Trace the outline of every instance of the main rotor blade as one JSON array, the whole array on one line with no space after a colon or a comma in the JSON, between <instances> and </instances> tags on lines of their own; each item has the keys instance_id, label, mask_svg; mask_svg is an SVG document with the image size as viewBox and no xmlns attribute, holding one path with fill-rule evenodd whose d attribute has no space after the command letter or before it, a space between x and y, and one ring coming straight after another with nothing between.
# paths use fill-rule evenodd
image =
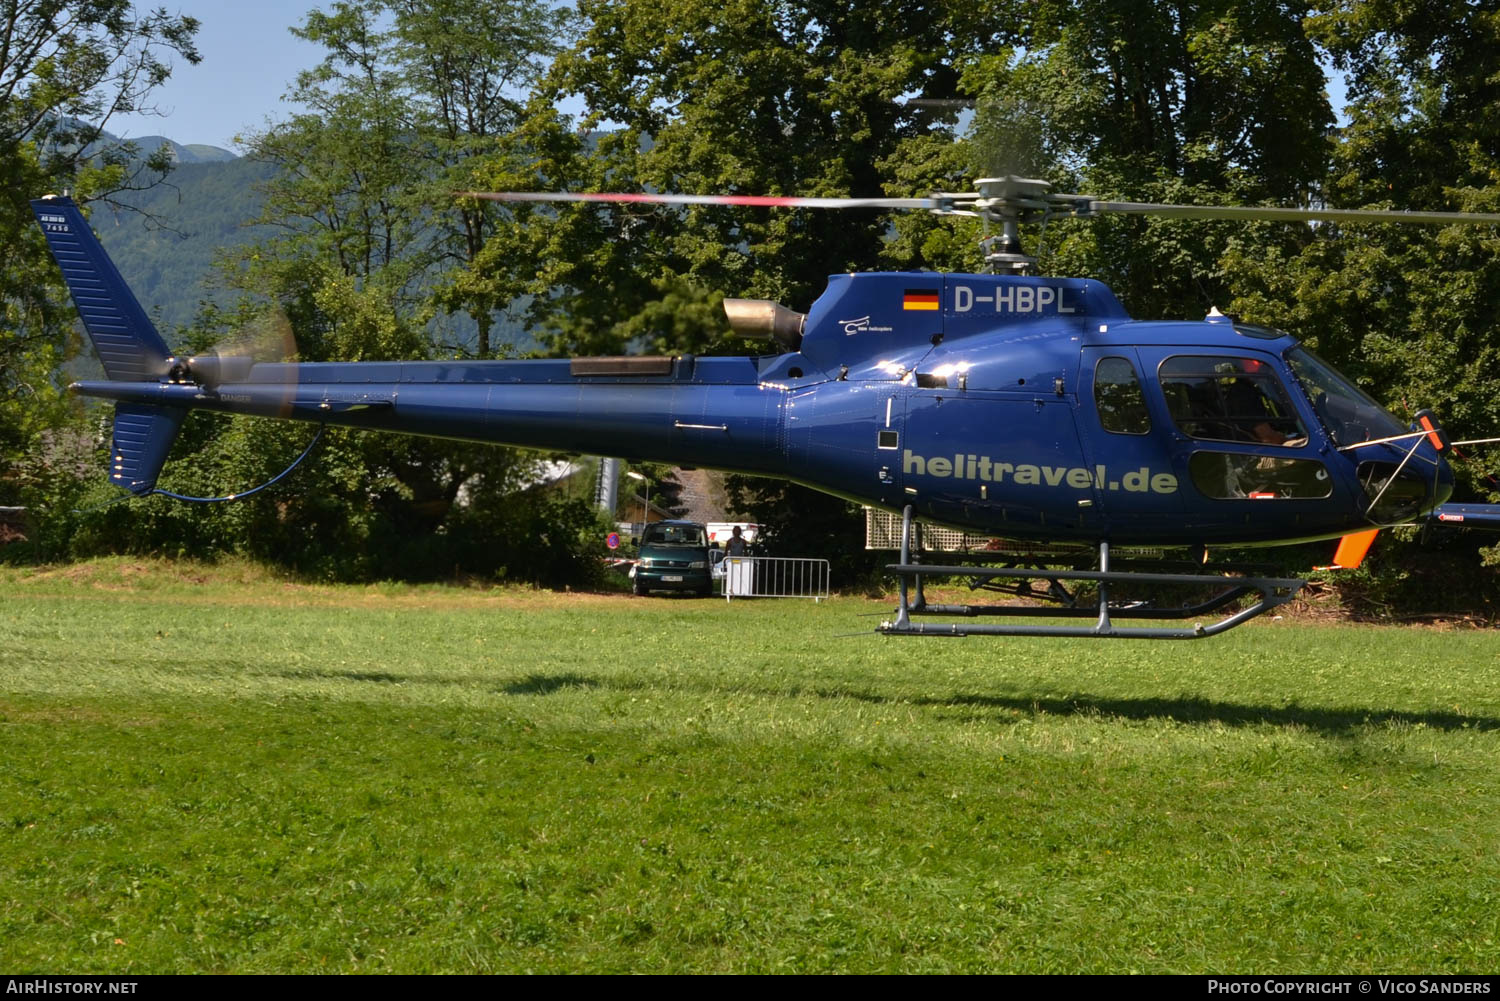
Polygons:
<instances>
[{"instance_id":1,"label":"main rotor blade","mask_svg":"<svg viewBox=\"0 0 1500 1001\"><path fill-rule=\"evenodd\" d=\"M923 210L962 215L979 215L994 222L1035 221L1048 217L1089 217L1109 212L1189 218L1305 222L1318 221L1423 224L1500 224L1500 214L1455 212L1424 212L1392 210L1191 205L1100 200L1084 195L1046 193L1047 182L1009 177L980 180L980 193L940 193L918 198L854 198L742 195L704 195L633 192L455 192L456 196L503 202L553 203L557 202L628 203L834 209L870 208Z\"/></svg>"},{"instance_id":2,"label":"main rotor blade","mask_svg":"<svg viewBox=\"0 0 1500 1001\"><path fill-rule=\"evenodd\" d=\"M861 208L938 209L945 206L936 198L835 198L738 195L695 195L630 192L621 193L571 192L484 192L464 191L454 193L458 196L505 202L561 202L640 203L688 205L721 205L837 209Z\"/></svg>"},{"instance_id":3,"label":"main rotor blade","mask_svg":"<svg viewBox=\"0 0 1500 1001\"><path fill-rule=\"evenodd\" d=\"M1074 213L1080 216L1103 212L1146 214L1193 218L1287 221L1331 221L1404 223L1415 224L1500 223L1500 214L1452 212L1424 212L1389 210L1345 209L1303 209L1255 206L1203 206L1090 200L1077 206Z\"/></svg>"}]
</instances>

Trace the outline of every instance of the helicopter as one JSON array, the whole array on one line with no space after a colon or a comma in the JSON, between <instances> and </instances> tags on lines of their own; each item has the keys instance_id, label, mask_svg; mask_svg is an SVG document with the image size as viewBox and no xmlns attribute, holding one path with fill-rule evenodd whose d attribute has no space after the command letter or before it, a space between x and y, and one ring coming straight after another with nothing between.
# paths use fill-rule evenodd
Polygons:
<instances>
[{"instance_id":1,"label":"helicopter","mask_svg":"<svg viewBox=\"0 0 1500 1001\"><path fill-rule=\"evenodd\" d=\"M1215 310L1198 322L1134 320L1106 285L1093 279L1038 277L1018 238L1022 223L1124 212L1210 218L1422 223L1500 223L1500 215L1171 205L1112 201L1051 191L1046 181L1011 176L979 180L974 191L917 197L853 199L634 193L460 192L462 197L509 201L750 205L805 209L905 209L981 218L987 273L888 272L836 274L805 314L766 300L724 299L732 330L773 343L775 352L753 357L619 356L551 360L316 363L261 362L235 354L173 355L70 198L50 195L31 204L108 378L72 384L72 392L116 403L108 481L134 495L151 494L186 413L194 409L559 451L611 455L785 479L902 516L898 609L877 631L890 635L1024 635L1192 639L1215 635L1289 601L1306 582L1206 564L1208 548L1341 539L1339 563L1356 565L1378 529L1428 519L1500 528L1500 505L1452 505L1451 442L1430 411L1405 425L1289 333L1237 322ZM1000 557L990 566L924 563L919 536L922 522L1008 539L1080 545L1090 554L1086 564ZM968 576L970 588L1051 599L1044 605L930 603L926 580ZM1187 566L1111 562L1111 547L1185 548ZM1124 589L1172 592L1205 587L1209 596L1181 602L1121 599ZM1222 609L1226 617L1210 624L1121 626L1121 619L1189 619ZM1036 617L1094 621L1037 625ZM962 619L958 622L917 621L923 615Z\"/></svg>"}]
</instances>

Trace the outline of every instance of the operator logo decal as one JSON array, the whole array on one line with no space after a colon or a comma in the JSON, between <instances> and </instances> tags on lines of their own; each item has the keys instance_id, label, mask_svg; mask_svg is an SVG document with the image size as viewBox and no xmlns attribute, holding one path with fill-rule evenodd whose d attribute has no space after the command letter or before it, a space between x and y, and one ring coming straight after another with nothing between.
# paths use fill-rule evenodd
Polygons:
<instances>
[{"instance_id":1,"label":"operator logo decal","mask_svg":"<svg viewBox=\"0 0 1500 1001\"><path fill-rule=\"evenodd\" d=\"M1059 487L1064 486L1077 490L1093 489L1137 493L1173 494L1178 490L1177 477L1170 473L1154 473L1145 465L1117 475L1111 474L1104 464L1092 468L1009 463L997 461L990 456L960 453L949 456L924 457L906 449L903 454L903 474L969 480L977 482Z\"/></svg>"},{"instance_id":2,"label":"operator logo decal","mask_svg":"<svg viewBox=\"0 0 1500 1001\"><path fill-rule=\"evenodd\" d=\"M873 326L870 322L870 316L866 316L850 320L842 320L838 321L843 327L846 336L852 336L863 333L885 333L892 332L894 328L887 326Z\"/></svg>"}]
</instances>

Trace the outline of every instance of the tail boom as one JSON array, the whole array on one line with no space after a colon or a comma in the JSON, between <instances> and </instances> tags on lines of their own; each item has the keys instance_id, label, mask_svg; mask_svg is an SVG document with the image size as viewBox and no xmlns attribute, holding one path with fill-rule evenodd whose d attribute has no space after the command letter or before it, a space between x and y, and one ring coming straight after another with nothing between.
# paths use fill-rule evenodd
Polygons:
<instances>
[{"instance_id":1,"label":"tail boom","mask_svg":"<svg viewBox=\"0 0 1500 1001\"><path fill-rule=\"evenodd\" d=\"M1429 520L1436 523L1457 525L1459 527L1492 530L1500 530L1500 505L1469 503L1445 503L1433 510L1429 516Z\"/></svg>"},{"instance_id":2,"label":"tail boom","mask_svg":"<svg viewBox=\"0 0 1500 1001\"><path fill-rule=\"evenodd\" d=\"M561 384L550 379L554 362L469 363L468 376L486 368L505 379L443 382L372 382L367 378L385 365L262 366L269 381L226 384L213 389L185 383L96 381L73 384L73 392L127 404L179 410L198 409L556 451L621 455L631 458L766 474L785 468L781 445L786 393L756 384L656 382L583 383ZM334 374L344 377L336 382L310 382L302 377Z\"/></svg>"}]
</instances>

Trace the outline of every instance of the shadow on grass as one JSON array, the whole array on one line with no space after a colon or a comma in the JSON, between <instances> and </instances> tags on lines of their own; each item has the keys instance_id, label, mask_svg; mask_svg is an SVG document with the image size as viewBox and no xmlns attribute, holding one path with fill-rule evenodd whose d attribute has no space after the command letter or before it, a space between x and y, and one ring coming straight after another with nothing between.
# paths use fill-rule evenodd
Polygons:
<instances>
[{"instance_id":1,"label":"shadow on grass","mask_svg":"<svg viewBox=\"0 0 1500 1001\"><path fill-rule=\"evenodd\" d=\"M542 695L551 694L563 688L594 688L600 685L598 681L572 672L556 675L545 675L533 674L505 686L499 690L508 695Z\"/></svg>"},{"instance_id":2,"label":"shadow on grass","mask_svg":"<svg viewBox=\"0 0 1500 1001\"><path fill-rule=\"evenodd\" d=\"M297 681L320 680L341 680L371 683L396 684L411 681L408 677L388 672L372 671L309 669L286 669L288 670L260 672L263 676L278 677Z\"/></svg>"},{"instance_id":3,"label":"shadow on grass","mask_svg":"<svg viewBox=\"0 0 1500 1001\"><path fill-rule=\"evenodd\" d=\"M329 680L384 684L409 684L417 686L432 686L473 687L486 684L488 680L481 675L469 674L447 675L406 675L376 671L309 669L291 669L266 673L272 676L301 681L314 680ZM572 672L555 675L532 674L490 691L511 695L546 695L565 688L596 688L601 684L594 679Z\"/></svg>"},{"instance_id":4,"label":"shadow on grass","mask_svg":"<svg viewBox=\"0 0 1500 1001\"><path fill-rule=\"evenodd\" d=\"M1500 718L1441 711L1416 711L1387 708L1254 705L1186 696L1138 698L1104 697L1080 694L1063 697L1043 697L1024 694L960 693L944 697L892 695L841 688L764 688L738 684L659 684L631 678L596 679L572 671L558 674L533 673L489 691L510 696L549 695L568 688L637 691L658 687L717 694L734 692L753 697L847 699L878 705L890 704L942 709L996 710L1006 713L1008 718L996 722L1014 722L1017 718L1045 716L1109 717L1138 721L1169 720L1192 725L1213 724L1234 727L1262 725L1300 727L1326 735L1345 736L1370 727L1422 727L1443 731L1470 729L1480 732L1500 731ZM472 674L441 678L429 676L409 677L378 671L332 671L317 669L275 672L280 676L295 679L326 678L372 683L440 684L466 687L484 683Z\"/></svg>"},{"instance_id":5,"label":"shadow on grass","mask_svg":"<svg viewBox=\"0 0 1500 1001\"><path fill-rule=\"evenodd\" d=\"M810 695L825 699L851 699L873 704L897 704L936 708L1001 710L1011 715L1010 722L1022 717L1054 716L1109 717L1139 721L1166 720L1195 725L1214 724L1232 727L1263 725L1300 727L1330 736L1346 736L1371 727L1422 727L1443 731L1474 730L1478 732L1500 731L1500 718L1440 711L1418 711L1356 707L1273 706L1245 704L1186 696L1139 698L1099 697L1082 694L1066 697L960 693L945 697L895 696L837 688L783 689L718 684L657 686L644 681L619 678L602 681L571 673L559 675L531 675L500 690L507 694L547 694L568 686L634 691L658 687L718 694L734 691L750 696L795 698Z\"/></svg>"},{"instance_id":6,"label":"shadow on grass","mask_svg":"<svg viewBox=\"0 0 1500 1001\"><path fill-rule=\"evenodd\" d=\"M1347 735L1360 728L1391 725L1427 728L1446 731L1468 729L1484 732L1500 729L1500 718L1436 711L1418 712L1389 709L1250 705L1184 696L1175 698L1102 698L1082 694L1065 698L1046 698L1022 695L959 694L944 698L923 697L894 699L867 693L833 690L816 693L825 698L848 698L875 703L898 702L919 706L1000 709L1023 716L1095 716L1139 720L1166 720L1194 724L1218 724L1235 727L1259 725L1295 726L1330 735Z\"/></svg>"}]
</instances>

